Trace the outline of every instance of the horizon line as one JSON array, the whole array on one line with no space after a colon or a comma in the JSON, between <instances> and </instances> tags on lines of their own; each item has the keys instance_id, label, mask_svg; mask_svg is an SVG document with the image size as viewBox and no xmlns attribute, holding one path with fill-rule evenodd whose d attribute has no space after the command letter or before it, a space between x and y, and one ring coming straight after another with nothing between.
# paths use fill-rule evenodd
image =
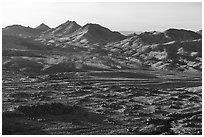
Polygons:
<instances>
[{"instance_id":1,"label":"horizon line","mask_svg":"<svg viewBox=\"0 0 204 137\"><path fill-rule=\"evenodd\" d=\"M163 30L162 31L157 29L151 30L117 30L111 29L109 27L102 25L98 23L95 23L89 22L83 25L78 24L77 22L73 20L74 21L70 20L65 21L68 22L66 21L75 22L82 27L88 24L97 24L101 26L109 29L112 31L117 31L119 32L124 31L129 32L127 31L132 32L150 32L154 31L161 32L165 31L169 29L178 29L183 30L181 29L186 30L188 30L196 32L202 30L202 26L201 28L197 30L188 28L180 27L169 27ZM2 29L4 29L4 28L12 26L17 25L29 28L33 28L34 29L38 27L39 25L44 24L46 25L51 29L55 28L61 25L62 24L66 23L65 22L60 24L55 27L51 27L47 24L43 22L38 25L34 27L32 26L19 24L17 23L11 24L13 25L9 25L3 26L2 24Z\"/></svg>"}]
</instances>

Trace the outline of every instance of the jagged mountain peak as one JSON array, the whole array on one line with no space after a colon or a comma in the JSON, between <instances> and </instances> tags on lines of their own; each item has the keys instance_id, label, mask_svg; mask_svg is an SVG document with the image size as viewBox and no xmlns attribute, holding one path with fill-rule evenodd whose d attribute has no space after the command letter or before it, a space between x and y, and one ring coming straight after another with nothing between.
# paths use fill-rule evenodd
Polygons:
<instances>
[{"instance_id":1,"label":"jagged mountain peak","mask_svg":"<svg viewBox=\"0 0 204 137\"><path fill-rule=\"evenodd\" d=\"M89 31L87 32L94 33L100 33L98 34L107 33L113 33L118 35L119 37L119 35L124 38L126 37L120 33L116 31L113 31L106 27L99 25L101 24L92 23L88 23L82 27L82 29L87 30Z\"/></svg>"},{"instance_id":2,"label":"jagged mountain peak","mask_svg":"<svg viewBox=\"0 0 204 137\"><path fill-rule=\"evenodd\" d=\"M35 28L39 30L45 31L51 28L47 25L43 23L40 24L40 25Z\"/></svg>"},{"instance_id":3,"label":"jagged mountain peak","mask_svg":"<svg viewBox=\"0 0 204 137\"><path fill-rule=\"evenodd\" d=\"M92 43L104 44L109 42L113 42L121 40L125 38L127 38L126 37L118 32L114 32L109 29L98 24L88 23L82 27L73 34L72 37L76 43L77 41L83 43L89 43L94 44Z\"/></svg>"},{"instance_id":4,"label":"jagged mountain peak","mask_svg":"<svg viewBox=\"0 0 204 137\"><path fill-rule=\"evenodd\" d=\"M65 26L74 25L80 27L82 27L74 21L67 20L67 21L58 26L58 27L61 26Z\"/></svg>"},{"instance_id":5,"label":"jagged mountain peak","mask_svg":"<svg viewBox=\"0 0 204 137\"><path fill-rule=\"evenodd\" d=\"M54 28L50 29L44 33L44 35L48 35L49 37L49 35L54 36L63 36L68 35L74 32L80 28L82 27L74 21L69 21L69 20L67 21L66 22L61 24L58 26Z\"/></svg>"},{"instance_id":6,"label":"jagged mountain peak","mask_svg":"<svg viewBox=\"0 0 204 137\"><path fill-rule=\"evenodd\" d=\"M64 23L62 24L71 24L69 23L78 24L74 21L72 21L68 20Z\"/></svg>"}]
</instances>

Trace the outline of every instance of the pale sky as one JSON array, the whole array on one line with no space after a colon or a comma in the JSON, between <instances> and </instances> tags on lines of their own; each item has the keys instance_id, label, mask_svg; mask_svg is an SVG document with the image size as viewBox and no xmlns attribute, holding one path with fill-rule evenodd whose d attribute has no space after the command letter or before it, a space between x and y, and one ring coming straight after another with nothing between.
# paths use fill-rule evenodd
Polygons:
<instances>
[{"instance_id":1,"label":"pale sky","mask_svg":"<svg viewBox=\"0 0 204 137\"><path fill-rule=\"evenodd\" d=\"M193 3L185 2L180 3L176 2L168 2L163 3L153 2L154 3L147 2L143 3L139 2L95 2L86 2L84 3L80 2L76 3L66 2L29 2L6 2L6 0L2 4L2 27L15 24L19 24L24 26L37 27L39 24L44 23L51 27L55 27L67 21L67 20L76 21L80 25L84 25L87 23L96 23L106 27L112 30L119 31L153 31L151 30L163 31L169 28L179 28L188 29L196 31L202 28L202 2Z\"/></svg>"}]
</instances>

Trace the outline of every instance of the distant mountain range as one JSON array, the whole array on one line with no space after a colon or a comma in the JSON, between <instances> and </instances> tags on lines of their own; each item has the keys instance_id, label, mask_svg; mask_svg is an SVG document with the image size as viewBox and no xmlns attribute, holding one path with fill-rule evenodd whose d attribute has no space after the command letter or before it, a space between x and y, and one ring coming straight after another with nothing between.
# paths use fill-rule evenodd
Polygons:
<instances>
[{"instance_id":1,"label":"distant mountain range","mask_svg":"<svg viewBox=\"0 0 204 137\"><path fill-rule=\"evenodd\" d=\"M118 41L123 39L126 37L118 32L114 32L98 24L92 24L90 23L83 26L81 26L74 21L68 21L60 25L55 28L49 28L47 25L43 24L35 28L25 27L20 25L16 25L10 26L3 28L3 35L9 35L27 37L39 37L49 39L56 38L60 38L58 39L77 43L89 43L94 44L92 43L104 44L110 42Z\"/></svg>"},{"instance_id":2,"label":"distant mountain range","mask_svg":"<svg viewBox=\"0 0 204 137\"><path fill-rule=\"evenodd\" d=\"M139 32L141 33L131 32L126 33L115 32L98 24L89 23L83 26L81 26L74 21L68 21L52 29L43 23L36 28L26 27L19 25L14 25L6 27L2 29L3 68L20 71L54 72L98 70L123 69L152 69L167 70L187 72L202 72L202 29L197 32L189 30L171 28L163 32L152 31L150 32Z\"/></svg>"},{"instance_id":3,"label":"distant mountain range","mask_svg":"<svg viewBox=\"0 0 204 137\"><path fill-rule=\"evenodd\" d=\"M119 31L120 33L126 36L133 34L139 34L143 32L141 31Z\"/></svg>"}]
</instances>

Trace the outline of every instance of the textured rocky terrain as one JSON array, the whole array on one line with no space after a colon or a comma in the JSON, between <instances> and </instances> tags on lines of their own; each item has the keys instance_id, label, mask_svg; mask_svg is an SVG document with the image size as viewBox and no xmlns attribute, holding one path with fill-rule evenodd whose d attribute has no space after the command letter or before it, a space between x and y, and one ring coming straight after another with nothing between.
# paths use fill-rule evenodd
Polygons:
<instances>
[{"instance_id":1,"label":"textured rocky terrain","mask_svg":"<svg viewBox=\"0 0 204 137\"><path fill-rule=\"evenodd\" d=\"M138 35L133 36L122 41L117 42L106 45L106 49L110 50L113 55L124 56L130 61L134 61L147 66L152 69L168 70L189 71L201 71L202 67L202 37L201 35L191 31L183 30L170 29L163 32L145 32Z\"/></svg>"},{"instance_id":2,"label":"textured rocky terrain","mask_svg":"<svg viewBox=\"0 0 204 137\"><path fill-rule=\"evenodd\" d=\"M60 73L49 75L27 75L19 73L12 73L5 70L3 73L3 134L195 134L202 134L202 89L201 76L197 75L167 73L143 71L129 72L131 71L113 72L96 72Z\"/></svg>"},{"instance_id":3,"label":"textured rocky terrain","mask_svg":"<svg viewBox=\"0 0 204 137\"><path fill-rule=\"evenodd\" d=\"M26 27L18 25L8 26L2 30L2 103L2 118L2 134L84 134L88 135L93 134L101 134L106 135L110 134L137 135L172 134L192 135L202 134L202 30L198 32L194 32L189 30L169 29L163 32L146 32L124 36L118 32L114 32L98 24L93 24L89 23L83 26L78 25L75 21L68 21L54 28L50 28L46 25L42 24L35 28Z\"/></svg>"}]
</instances>

